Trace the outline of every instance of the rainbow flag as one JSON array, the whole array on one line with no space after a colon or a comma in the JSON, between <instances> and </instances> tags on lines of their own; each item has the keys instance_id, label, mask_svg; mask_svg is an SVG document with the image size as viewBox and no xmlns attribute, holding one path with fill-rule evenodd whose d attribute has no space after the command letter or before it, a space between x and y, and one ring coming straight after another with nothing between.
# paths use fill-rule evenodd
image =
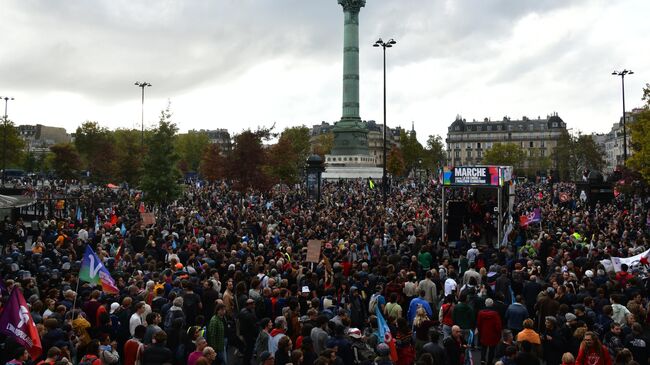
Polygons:
<instances>
[{"instance_id":1,"label":"rainbow flag","mask_svg":"<svg viewBox=\"0 0 650 365\"><path fill-rule=\"evenodd\" d=\"M118 294L119 290L116 286L114 280L106 268L89 245L87 245L83 258L79 274L79 279L90 283L94 285L100 284L104 292L111 294Z\"/></svg>"},{"instance_id":2,"label":"rainbow flag","mask_svg":"<svg viewBox=\"0 0 650 365\"><path fill-rule=\"evenodd\" d=\"M375 314L377 318L379 335L378 338L380 342L384 342L389 346L390 350L390 357L393 362L397 362L398 358L396 348L395 339L392 337L390 329L380 310L380 305L375 306Z\"/></svg>"}]
</instances>

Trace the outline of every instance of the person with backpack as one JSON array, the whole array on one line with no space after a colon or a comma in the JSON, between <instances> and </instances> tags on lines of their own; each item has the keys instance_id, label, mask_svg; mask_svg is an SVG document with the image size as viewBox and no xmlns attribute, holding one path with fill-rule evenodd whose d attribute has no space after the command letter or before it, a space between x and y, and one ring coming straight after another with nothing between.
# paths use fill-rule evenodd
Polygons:
<instances>
[{"instance_id":1,"label":"person with backpack","mask_svg":"<svg viewBox=\"0 0 650 365\"><path fill-rule=\"evenodd\" d=\"M443 303L439 311L439 320L442 326L443 339L451 336L451 329L454 324L453 317L454 303L454 299L453 295L447 295L444 299Z\"/></svg>"},{"instance_id":2,"label":"person with backpack","mask_svg":"<svg viewBox=\"0 0 650 365\"><path fill-rule=\"evenodd\" d=\"M173 300L171 308L168 311L165 317L164 324L164 329L166 332L170 332L172 328L173 324L176 319L183 319L183 327L185 327L186 321L185 315L183 311L183 307L184 301L182 297L177 297Z\"/></svg>"},{"instance_id":3,"label":"person with backpack","mask_svg":"<svg viewBox=\"0 0 650 365\"><path fill-rule=\"evenodd\" d=\"M102 361L99 357L100 346L100 342L97 340L92 340L86 347L86 353L80 360L78 365L102 365Z\"/></svg>"},{"instance_id":4,"label":"person with backpack","mask_svg":"<svg viewBox=\"0 0 650 365\"><path fill-rule=\"evenodd\" d=\"M47 353L47 357L36 364L37 365L53 365L58 364L62 365L64 364L69 365L73 364L66 358L62 356L62 350L55 346L54 346L49 349Z\"/></svg>"},{"instance_id":5,"label":"person with backpack","mask_svg":"<svg viewBox=\"0 0 650 365\"><path fill-rule=\"evenodd\" d=\"M386 300L382 293L383 288L379 283L375 288L376 293L372 295L369 301L368 312L369 314L374 315L376 312L376 308L379 307L380 313L384 313L386 304Z\"/></svg>"}]
</instances>

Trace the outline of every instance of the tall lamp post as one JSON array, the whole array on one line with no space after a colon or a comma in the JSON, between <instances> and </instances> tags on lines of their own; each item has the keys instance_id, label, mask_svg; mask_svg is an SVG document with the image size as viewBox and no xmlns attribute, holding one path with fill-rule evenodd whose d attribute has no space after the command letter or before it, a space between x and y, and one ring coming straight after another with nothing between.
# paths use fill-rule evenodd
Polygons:
<instances>
[{"instance_id":1,"label":"tall lamp post","mask_svg":"<svg viewBox=\"0 0 650 365\"><path fill-rule=\"evenodd\" d=\"M6 176L6 162L7 144L8 122L8 115L7 111L8 105L8 101L12 100L13 102L14 98L12 97L1 97L0 95L0 99L4 100L5 102L3 126L3 144L2 167L2 186L4 187L5 180Z\"/></svg>"},{"instance_id":2,"label":"tall lamp post","mask_svg":"<svg viewBox=\"0 0 650 365\"><path fill-rule=\"evenodd\" d=\"M141 142L142 148L144 145L144 123L143 119L144 103L145 87L149 87L153 86L150 83L146 82L141 82L137 81L134 85L140 87L142 91L141 95Z\"/></svg>"},{"instance_id":3,"label":"tall lamp post","mask_svg":"<svg viewBox=\"0 0 650 365\"><path fill-rule=\"evenodd\" d=\"M622 116L623 136L623 166L627 165L626 164L627 158L627 136L626 131L625 108L625 92L624 81L625 75L631 75L635 73L630 70L624 69L621 71L616 71L612 72L612 75L619 76L621 77L622 97L623 112Z\"/></svg>"},{"instance_id":4,"label":"tall lamp post","mask_svg":"<svg viewBox=\"0 0 650 365\"><path fill-rule=\"evenodd\" d=\"M382 47L383 53L383 149L382 184L383 203L385 208L387 201L387 179L386 175L387 157L387 148L386 143L387 139L386 112L386 49L391 47L396 44L396 41L392 38L385 42L380 38L373 44L373 47Z\"/></svg>"}]
</instances>

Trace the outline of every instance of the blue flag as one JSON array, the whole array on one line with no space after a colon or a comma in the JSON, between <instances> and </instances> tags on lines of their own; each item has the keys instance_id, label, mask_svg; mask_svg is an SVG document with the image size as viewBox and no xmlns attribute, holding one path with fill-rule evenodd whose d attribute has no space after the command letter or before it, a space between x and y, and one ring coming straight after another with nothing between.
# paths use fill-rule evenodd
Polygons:
<instances>
[{"instance_id":1,"label":"blue flag","mask_svg":"<svg viewBox=\"0 0 650 365\"><path fill-rule=\"evenodd\" d=\"M98 215L96 216L95 225L95 232L97 232L99 230L100 226L100 220Z\"/></svg>"},{"instance_id":2,"label":"blue flag","mask_svg":"<svg viewBox=\"0 0 650 365\"><path fill-rule=\"evenodd\" d=\"M115 294L119 293L119 289L116 287L115 282L106 268L89 245L87 245L83 258L79 274L79 279L90 283L94 285L101 285L103 291L111 294Z\"/></svg>"},{"instance_id":3,"label":"blue flag","mask_svg":"<svg viewBox=\"0 0 650 365\"><path fill-rule=\"evenodd\" d=\"M76 218L78 222L82 222L83 221L82 216L82 212L80 208L81 207L77 207L76 214Z\"/></svg>"},{"instance_id":4,"label":"blue flag","mask_svg":"<svg viewBox=\"0 0 650 365\"><path fill-rule=\"evenodd\" d=\"M127 230L124 223L122 223L121 227L120 232L122 236L125 236L127 232Z\"/></svg>"}]
</instances>

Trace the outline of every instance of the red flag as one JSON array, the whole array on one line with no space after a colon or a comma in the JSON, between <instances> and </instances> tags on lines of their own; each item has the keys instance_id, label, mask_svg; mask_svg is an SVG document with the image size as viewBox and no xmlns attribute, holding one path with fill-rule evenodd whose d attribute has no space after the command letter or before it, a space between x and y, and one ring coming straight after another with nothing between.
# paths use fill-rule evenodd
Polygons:
<instances>
[{"instance_id":1,"label":"red flag","mask_svg":"<svg viewBox=\"0 0 650 365\"><path fill-rule=\"evenodd\" d=\"M117 264L119 261L122 255L123 251L124 239L121 239L120 242L120 244L116 253L115 258L115 263Z\"/></svg>"},{"instance_id":2,"label":"red flag","mask_svg":"<svg viewBox=\"0 0 650 365\"><path fill-rule=\"evenodd\" d=\"M145 207L144 202L141 202L139 208L139 212L141 213L145 213L146 211Z\"/></svg>"},{"instance_id":3,"label":"red flag","mask_svg":"<svg viewBox=\"0 0 650 365\"><path fill-rule=\"evenodd\" d=\"M42 347L40 337L25 300L20 289L14 288L11 293L9 298L0 318L0 331L12 338L19 344L26 348L32 359L36 359L42 354Z\"/></svg>"},{"instance_id":4,"label":"red flag","mask_svg":"<svg viewBox=\"0 0 650 365\"><path fill-rule=\"evenodd\" d=\"M113 226L117 224L118 220L117 216L114 214L112 214L110 220L110 224Z\"/></svg>"}]
</instances>

